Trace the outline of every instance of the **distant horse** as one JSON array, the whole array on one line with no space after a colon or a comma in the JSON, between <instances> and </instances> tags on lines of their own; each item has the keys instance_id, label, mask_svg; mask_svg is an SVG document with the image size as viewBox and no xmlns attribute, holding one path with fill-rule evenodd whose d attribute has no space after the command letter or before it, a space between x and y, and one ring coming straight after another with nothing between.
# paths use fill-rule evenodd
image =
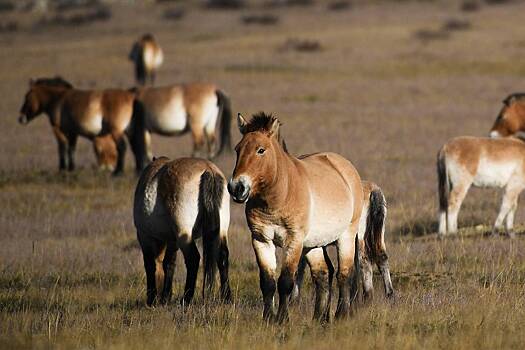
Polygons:
<instances>
[{"instance_id":1,"label":"distant horse","mask_svg":"<svg viewBox=\"0 0 525 350\"><path fill-rule=\"evenodd\" d=\"M245 211L247 222L252 234L252 242L260 272L260 285L264 302L263 318L267 320L274 319L273 303L276 286L275 280L277 265L275 251L275 245L283 247L283 261L277 286L279 294L279 307L276 320L281 322L288 319L288 300L294 288L295 278L300 259L304 255L309 263L316 286L316 301L314 317L320 320L328 320L330 312L329 296L330 270L325 261L323 247L332 244L336 244L338 255L338 274L339 298L335 317L342 317L349 314L351 301L349 278L353 272L356 257L357 236L363 203L363 191L360 176L352 164L340 155L333 153L317 153L297 158L289 154L279 139L279 120L272 116L261 113L254 115L248 123L239 113L237 123L243 138L236 147L237 161L227 188L236 203L246 203Z\"/></svg>"},{"instance_id":2,"label":"distant horse","mask_svg":"<svg viewBox=\"0 0 525 350\"><path fill-rule=\"evenodd\" d=\"M156 41L152 34L145 34L137 41L133 45L128 58L135 63L135 76L136 80L139 85L146 85L148 81L152 86L155 80L156 70L162 65L164 58L162 49Z\"/></svg>"},{"instance_id":3,"label":"distant horse","mask_svg":"<svg viewBox=\"0 0 525 350\"><path fill-rule=\"evenodd\" d=\"M151 160L151 133L167 136L182 135L188 131L192 134L194 145L193 156L213 158L218 155L225 149L230 149L230 127L232 119L230 101L228 97L213 84L194 83L154 88L148 88L136 89L137 100L142 106L143 116L146 129L145 139L148 156ZM220 138L217 142L216 130L219 125ZM207 145L207 151L203 150Z\"/></svg>"},{"instance_id":4,"label":"distant horse","mask_svg":"<svg viewBox=\"0 0 525 350\"><path fill-rule=\"evenodd\" d=\"M458 137L447 142L438 153L437 164L439 204L439 234L456 233L458 214L462 203L471 185L479 187L494 187L505 188L501 207L492 231L493 235L499 230L503 229L503 222L506 218L506 232L510 237L514 237L513 228L514 217L518 202L519 195L525 187L525 142L514 138L498 138Z\"/></svg>"},{"instance_id":5,"label":"distant horse","mask_svg":"<svg viewBox=\"0 0 525 350\"><path fill-rule=\"evenodd\" d=\"M136 188L134 200L134 221L137 231L137 237L142 249L147 280L147 305L152 306L158 301L162 304L168 303L172 294L172 284L177 249L181 249L186 264L187 274L183 301L186 305L191 302L194 294L200 257L195 240L202 238L205 275L203 286L203 297L205 289L212 290L215 277L215 264L219 267L221 286L221 297L228 302L232 298L228 278L228 257L227 234L230 217L230 205L224 176L214 164L206 160L191 158L183 158L171 161L164 156L155 160L143 171Z\"/></svg>"},{"instance_id":6,"label":"distant horse","mask_svg":"<svg viewBox=\"0 0 525 350\"><path fill-rule=\"evenodd\" d=\"M141 123L142 119L132 117L134 113L134 93L115 89L111 90L89 91L74 89L72 85L60 77L54 78L42 78L30 82L28 91L25 96L25 100L21 108L19 120L20 124L27 124L36 117L43 113L47 114L58 144L59 160L59 169L72 171L75 167L74 156L78 134L92 140L98 136L110 135L117 148L118 154L114 174L119 174L123 171L126 146L124 134L128 136L136 161L137 170L142 169L145 155L144 135L144 127Z\"/></svg>"},{"instance_id":7,"label":"distant horse","mask_svg":"<svg viewBox=\"0 0 525 350\"><path fill-rule=\"evenodd\" d=\"M370 299L373 295L373 274L372 263L376 264L382 276L385 293L388 299L394 295L384 237L387 209L385 197L381 189L377 184L367 181L362 181L364 196L363 207L361 215L358 234L359 240L359 256L363 293L365 300ZM293 297L295 300L299 297L307 261L303 257L298 268L296 286ZM326 250L324 253L326 263L329 267L329 276L331 280L334 269ZM355 291L357 286L352 286Z\"/></svg>"},{"instance_id":8,"label":"distant horse","mask_svg":"<svg viewBox=\"0 0 525 350\"><path fill-rule=\"evenodd\" d=\"M118 158L118 154L116 146L111 136L109 135L100 136L93 139L93 146L97 161L98 169L102 171L108 170L110 171L114 171Z\"/></svg>"},{"instance_id":9,"label":"distant horse","mask_svg":"<svg viewBox=\"0 0 525 350\"><path fill-rule=\"evenodd\" d=\"M525 93L517 93L507 96L503 102L503 106L489 133L490 137L503 137L513 135L521 137L525 136Z\"/></svg>"}]
</instances>

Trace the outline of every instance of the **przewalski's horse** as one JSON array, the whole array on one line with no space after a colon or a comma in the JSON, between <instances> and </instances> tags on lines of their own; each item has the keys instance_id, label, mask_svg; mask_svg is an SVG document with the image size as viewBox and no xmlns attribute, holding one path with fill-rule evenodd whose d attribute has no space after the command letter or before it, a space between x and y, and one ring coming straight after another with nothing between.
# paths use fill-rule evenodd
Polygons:
<instances>
[{"instance_id":1,"label":"przewalski's horse","mask_svg":"<svg viewBox=\"0 0 525 350\"><path fill-rule=\"evenodd\" d=\"M275 246L283 247L283 261L277 285L279 296L278 322L288 319L288 300L293 290L299 262L303 253L311 268L316 286L316 301L314 317L321 320L328 320L330 312L329 296L330 270L325 261L323 247L332 244L336 244L338 255L338 273L339 297L336 316L340 317L349 314L351 301L349 278L353 274L357 232L363 204L363 190L358 172L349 161L335 153L317 153L296 158L288 153L279 140L279 121L273 116L262 113L255 115L248 123L239 113L238 126L243 138L236 147L237 161L227 188L236 203L246 203L245 211L247 222L252 234L252 242L260 272L260 285L264 302L263 318L267 320L274 319L273 303L276 286L275 280L277 268Z\"/></svg>"},{"instance_id":2,"label":"przewalski's horse","mask_svg":"<svg viewBox=\"0 0 525 350\"><path fill-rule=\"evenodd\" d=\"M519 195L525 187L525 142L515 138L498 138L458 137L447 142L438 153L437 164L439 204L439 235L457 232L457 218L462 203L471 185L479 187L494 187L505 188L500 211L495 222L492 234L503 228L503 222L506 218L506 229L508 236L513 237L513 223Z\"/></svg>"},{"instance_id":3,"label":"przewalski's horse","mask_svg":"<svg viewBox=\"0 0 525 350\"><path fill-rule=\"evenodd\" d=\"M129 60L133 61L135 66L135 74L136 82L140 85L145 85L149 82L152 86L155 80L156 70L162 65L164 58L162 49L156 41L152 34L145 34L133 44L132 48L129 54Z\"/></svg>"},{"instance_id":4,"label":"przewalski's horse","mask_svg":"<svg viewBox=\"0 0 525 350\"><path fill-rule=\"evenodd\" d=\"M386 251L385 239L385 229L387 209L385 197L381 189L377 184L367 181L362 181L364 196L363 207L361 215L358 234L359 240L359 259L363 292L365 300L370 299L373 295L373 273L372 264L375 263L379 270L383 279L383 285L387 298L393 297L394 291L391 280L388 258ZM304 270L307 264L306 259L302 258L297 274L297 282L294 291L294 300L299 297L304 275ZM326 263L329 267L330 279L333 274L333 265L326 251L325 256ZM352 289L356 291L357 285Z\"/></svg>"},{"instance_id":5,"label":"przewalski's horse","mask_svg":"<svg viewBox=\"0 0 525 350\"><path fill-rule=\"evenodd\" d=\"M191 303L194 293L200 258L195 240L202 237L205 273L204 277L203 290L213 288L215 277L215 264L220 271L221 297L228 302L232 298L228 278L228 257L227 234L230 217L230 204L224 176L214 164L206 160L191 158L183 158L171 161L164 156L153 161L142 173L136 188L134 200L134 221L137 231L137 237L142 249L147 280L147 305L151 307L157 300L163 304L169 302L172 292L172 284L177 249L183 253L187 271L185 290L182 301L186 304Z\"/></svg>"},{"instance_id":6,"label":"przewalski's horse","mask_svg":"<svg viewBox=\"0 0 525 350\"><path fill-rule=\"evenodd\" d=\"M98 169L103 171L107 170L114 171L116 163L118 158L118 154L116 146L113 140L109 134L102 136L96 137L93 141L93 146L94 150L97 160Z\"/></svg>"},{"instance_id":7,"label":"przewalski's horse","mask_svg":"<svg viewBox=\"0 0 525 350\"><path fill-rule=\"evenodd\" d=\"M136 89L137 100L143 107L145 125L147 130L145 135L147 152L151 160L151 152L150 133L168 136L182 135L188 131L192 134L194 145L193 156L206 156L203 149L207 144L207 157L212 158L218 155L225 149L231 149L230 141L231 109L229 98L213 84L197 83L151 88ZM220 131L219 141L217 143L216 130L218 124Z\"/></svg>"},{"instance_id":8,"label":"przewalski's horse","mask_svg":"<svg viewBox=\"0 0 525 350\"><path fill-rule=\"evenodd\" d=\"M142 169L145 160L144 127L142 118L133 117L136 107L134 103L134 94L124 90L117 90L87 91L74 89L71 84L59 77L54 78L42 78L31 82L20 112L19 123L27 124L36 117L43 113L47 114L58 144L59 158L59 169L75 170L74 153L78 136L83 136L91 140L99 136L110 135L117 148L118 156L114 174L118 174L123 171L126 146L124 135L127 133L136 161L137 170Z\"/></svg>"},{"instance_id":9,"label":"przewalski's horse","mask_svg":"<svg viewBox=\"0 0 525 350\"><path fill-rule=\"evenodd\" d=\"M507 96L503 102L503 106L489 133L490 137L504 137L514 135L523 138L525 135L525 93L517 93Z\"/></svg>"}]
</instances>

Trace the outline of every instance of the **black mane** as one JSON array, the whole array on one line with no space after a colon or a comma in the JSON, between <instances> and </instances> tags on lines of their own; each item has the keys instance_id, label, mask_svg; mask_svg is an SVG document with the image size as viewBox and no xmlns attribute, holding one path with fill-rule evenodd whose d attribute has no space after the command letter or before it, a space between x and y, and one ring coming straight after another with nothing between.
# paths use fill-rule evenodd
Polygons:
<instances>
[{"instance_id":1,"label":"black mane","mask_svg":"<svg viewBox=\"0 0 525 350\"><path fill-rule=\"evenodd\" d=\"M515 102L520 102L525 101L525 93L513 93L505 98L503 101L504 104L508 106Z\"/></svg>"},{"instance_id":2,"label":"black mane","mask_svg":"<svg viewBox=\"0 0 525 350\"><path fill-rule=\"evenodd\" d=\"M268 114L262 111L253 115L251 119L246 126L246 133L257 131L266 132L270 132L273 122L277 121L281 127L282 123L274 116L270 113ZM276 137L286 153L288 153L287 146L285 140L281 136L280 131Z\"/></svg>"},{"instance_id":3,"label":"black mane","mask_svg":"<svg viewBox=\"0 0 525 350\"><path fill-rule=\"evenodd\" d=\"M61 77L57 76L53 78L39 78L32 82L32 85L46 86L51 87L62 87L70 89L73 88L73 85Z\"/></svg>"}]
</instances>

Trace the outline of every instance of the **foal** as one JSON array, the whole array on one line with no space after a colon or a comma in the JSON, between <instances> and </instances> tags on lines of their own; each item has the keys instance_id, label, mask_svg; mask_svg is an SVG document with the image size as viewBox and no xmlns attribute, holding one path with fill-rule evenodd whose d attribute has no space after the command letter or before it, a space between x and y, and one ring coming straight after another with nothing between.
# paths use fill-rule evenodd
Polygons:
<instances>
[{"instance_id":1,"label":"foal","mask_svg":"<svg viewBox=\"0 0 525 350\"><path fill-rule=\"evenodd\" d=\"M212 163L204 159L184 158L171 161L164 156L155 160L143 171L136 188L134 200L134 219L138 240L142 249L147 280L147 305L152 306L158 301L162 304L168 303L172 294L172 284L177 249L181 249L184 256L187 272L183 303L190 304L194 294L200 257L195 240L202 238L204 265L205 270L203 288L203 297L205 289L212 290L215 278L215 264L219 267L221 286L221 297L228 302L232 298L228 278L228 257L227 234L230 218L229 198L226 188L226 181L221 171Z\"/></svg>"},{"instance_id":2,"label":"foal","mask_svg":"<svg viewBox=\"0 0 525 350\"><path fill-rule=\"evenodd\" d=\"M152 86L155 80L156 70L162 65L164 58L162 49L156 41L152 34L145 34L137 41L133 45L129 55L129 60L133 61L135 65L135 77L138 84L144 86L149 82Z\"/></svg>"},{"instance_id":3,"label":"foal","mask_svg":"<svg viewBox=\"0 0 525 350\"><path fill-rule=\"evenodd\" d=\"M355 247L363 203L363 190L358 172L348 160L335 153L317 153L296 158L288 153L279 140L279 121L273 116L262 113L255 115L248 123L239 113L238 126L243 137L236 147L237 161L227 188L236 203L246 203L245 211L247 222L252 234L252 242L260 272L260 285L264 302L263 318L267 320L274 319L273 303L276 286L275 280L277 267L275 251L277 245L283 248L283 261L277 285L279 296L278 322L288 320L288 299L293 290L299 262L303 253L309 264L317 287L317 293L314 317L323 320L328 320L330 312L329 296L330 270L325 261L323 247L335 243L338 253L338 273L339 297L336 318L349 314L351 300L349 279L354 268Z\"/></svg>"},{"instance_id":4,"label":"foal","mask_svg":"<svg viewBox=\"0 0 525 350\"><path fill-rule=\"evenodd\" d=\"M505 188L501 207L493 228L492 235L503 228L503 222L506 218L506 231L510 238L514 236L513 229L514 215L517 208L519 195L525 187L525 143L519 139L511 138L496 138L458 137L447 142L438 153L437 164L439 204L439 234L456 233L458 214L462 203L471 185L479 187L494 187Z\"/></svg>"}]
</instances>

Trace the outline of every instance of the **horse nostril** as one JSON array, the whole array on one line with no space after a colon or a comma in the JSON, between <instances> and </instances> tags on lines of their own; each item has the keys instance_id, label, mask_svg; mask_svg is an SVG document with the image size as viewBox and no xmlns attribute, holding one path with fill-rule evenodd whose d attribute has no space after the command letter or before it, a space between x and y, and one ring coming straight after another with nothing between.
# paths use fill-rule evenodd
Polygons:
<instances>
[{"instance_id":1,"label":"horse nostril","mask_svg":"<svg viewBox=\"0 0 525 350\"><path fill-rule=\"evenodd\" d=\"M229 181L227 187L228 191L232 196L234 193L234 191L235 187L233 183L233 179L229 179L231 180Z\"/></svg>"}]
</instances>

